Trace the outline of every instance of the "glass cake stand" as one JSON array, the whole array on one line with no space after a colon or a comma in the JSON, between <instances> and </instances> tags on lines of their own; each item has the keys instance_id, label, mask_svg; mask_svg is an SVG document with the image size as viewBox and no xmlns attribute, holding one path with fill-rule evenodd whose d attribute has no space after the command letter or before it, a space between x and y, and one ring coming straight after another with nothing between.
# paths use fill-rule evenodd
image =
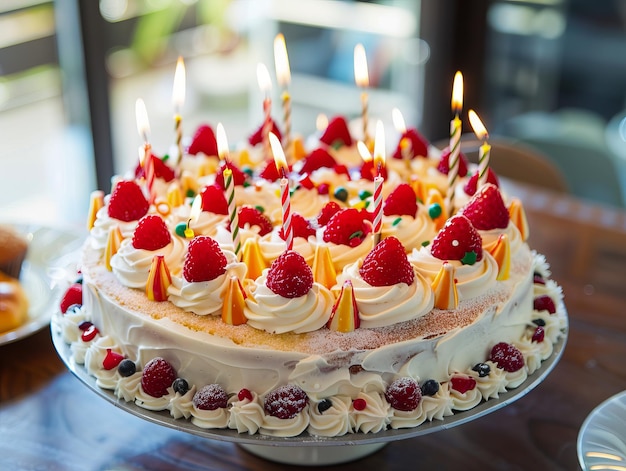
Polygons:
<instances>
[{"instance_id":1,"label":"glass cake stand","mask_svg":"<svg viewBox=\"0 0 626 471\"><path fill-rule=\"evenodd\" d=\"M566 343L567 331L555 345L552 356L543 362L540 369L530 376L517 388L501 394L499 398L485 401L469 411L459 412L442 420L427 422L415 428L388 430L374 434L355 433L337 437L317 437L306 434L287 438L272 437L258 434L254 435L240 434L235 430L227 429L202 429L185 420L177 420L170 416L169 411L152 411L142 408L131 402L126 402L117 398L112 391L99 388L96 384L96 379L88 374L84 367L75 363L71 355L70 347L64 342L60 333L55 330L53 321L52 326L52 339L57 352L69 370L83 383L101 397L124 411L156 424L210 439L234 442L253 454L271 461L289 464L327 465L344 463L364 457L377 451L392 441L412 438L463 424L505 407L528 393L543 381L556 365L561 357Z\"/></svg>"}]
</instances>

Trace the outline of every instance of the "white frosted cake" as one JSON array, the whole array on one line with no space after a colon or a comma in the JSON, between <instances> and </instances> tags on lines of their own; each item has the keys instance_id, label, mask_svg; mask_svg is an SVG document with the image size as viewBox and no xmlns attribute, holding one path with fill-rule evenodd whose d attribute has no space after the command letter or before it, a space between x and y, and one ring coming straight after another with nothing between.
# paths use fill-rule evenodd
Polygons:
<instances>
[{"instance_id":1,"label":"white frosted cake","mask_svg":"<svg viewBox=\"0 0 626 471\"><path fill-rule=\"evenodd\" d=\"M97 379L97 386L114 391L120 401L131 401L149 410L164 410L201 428L234 429L240 433L292 437L305 433L326 437L412 427L470 409L520 385L551 356L554 344L565 334L566 320L560 288L551 278L546 260L527 246L528 227L520 201L502 194L494 175L476 190L475 168L463 161L454 188L447 188L448 152L436 152L414 131L405 133L415 151L408 158L400 143L384 169L382 222L375 232L376 209L373 165L360 159L343 120L338 117L308 152L301 145L292 148L289 172L292 248L287 247L281 200L281 176L257 137L223 163L216 155L212 128L201 126L176 168L153 155L154 181L147 185L142 166L132 175L116 178L110 196L92 198L91 231L82 250L78 281L70 286L52 323L71 347L73 359ZM234 196L238 222L229 211L228 195ZM453 208L445 207L447 191L454 191ZM234 181L234 193L228 187L229 171ZM236 223L239 240L232 235Z\"/></svg>"}]
</instances>

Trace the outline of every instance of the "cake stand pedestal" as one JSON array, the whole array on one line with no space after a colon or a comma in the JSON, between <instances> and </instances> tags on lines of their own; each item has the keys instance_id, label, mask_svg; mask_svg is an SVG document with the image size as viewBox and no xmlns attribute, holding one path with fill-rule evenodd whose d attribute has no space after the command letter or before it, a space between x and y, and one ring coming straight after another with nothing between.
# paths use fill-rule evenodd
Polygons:
<instances>
[{"instance_id":1,"label":"cake stand pedestal","mask_svg":"<svg viewBox=\"0 0 626 471\"><path fill-rule=\"evenodd\" d=\"M236 430L224 429L202 429L185 420L176 420L166 411L152 411L144 409L131 402L126 402L117 398L111 390L104 390L97 386L95 378L89 375L83 366L76 364L73 360L69 345L65 344L53 316L51 327L53 344L64 364L81 382L101 397L124 411L156 424L210 439L234 442L250 453L270 461L301 466L331 465L344 463L359 459L376 452L392 441L411 438L446 429L471 421L502 408L522 397L528 393L543 381L556 365L561 357L566 343L567 331L555 345L552 356L542 363L542 367L517 388L501 394L499 398L485 401L469 411L459 412L442 420L427 422L415 428L388 430L374 434L355 433L337 437L315 437L305 433L295 437L281 438L262 435L240 435Z\"/></svg>"}]
</instances>

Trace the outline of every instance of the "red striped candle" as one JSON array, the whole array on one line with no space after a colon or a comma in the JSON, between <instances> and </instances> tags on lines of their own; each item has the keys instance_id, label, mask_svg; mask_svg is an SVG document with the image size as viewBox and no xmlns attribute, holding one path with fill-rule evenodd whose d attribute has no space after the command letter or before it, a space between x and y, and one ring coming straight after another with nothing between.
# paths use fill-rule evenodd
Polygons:
<instances>
[{"instance_id":1,"label":"red striped candle","mask_svg":"<svg viewBox=\"0 0 626 471\"><path fill-rule=\"evenodd\" d=\"M287 177L287 172L288 168L284 152L279 140L275 134L269 133L269 139L276 166L278 171L282 176L280 183L280 188L282 212L282 225L283 233L288 251L293 248L293 233L290 202L290 194L289 181Z\"/></svg>"}]
</instances>

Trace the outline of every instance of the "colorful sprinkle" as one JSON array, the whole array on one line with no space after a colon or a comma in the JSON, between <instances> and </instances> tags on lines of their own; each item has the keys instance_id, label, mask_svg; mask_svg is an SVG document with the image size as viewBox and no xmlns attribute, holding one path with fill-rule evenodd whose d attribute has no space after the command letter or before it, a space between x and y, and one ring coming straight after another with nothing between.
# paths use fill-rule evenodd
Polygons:
<instances>
[{"instance_id":1,"label":"colorful sprinkle","mask_svg":"<svg viewBox=\"0 0 626 471\"><path fill-rule=\"evenodd\" d=\"M185 237L185 231L187 228L187 223L185 222L181 222L176 225L175 230L176 235L177 235L180 237Z\"/></svg>"},{"instance_id":2,"label":"colorful sprinkle","mask_svg":"<svg viewBox=\"0 0 626 471\"><path fill-rule=\"evenodd\" d=\"M428 208L429 215L431 219L435 219L441 215L442 211L442 209L439 203L432 203Z\"/></svg>"},{"instance_id":3,"label":"colorful sprinkle","mask_svg":"<svg viewBox=\"0 0 626 471\"><path fill-rule=\"evenodd\" d=\"M358 195L360 200L365 200L373 195L372 194L370 191L363 189L359 191Z\"/></svg>"},{"instance_id":4,"label":"colorful sprinkle","mask_svg":"<svg viewBox=\"0 0 626 471\"><path fill-rule=\"evenodd\" d=\"M339 200L343 202L346 202L348 198L348 194L347 190L343 187L337 187L334 192L334 197Z\"/></svg>"}]
</instances>

